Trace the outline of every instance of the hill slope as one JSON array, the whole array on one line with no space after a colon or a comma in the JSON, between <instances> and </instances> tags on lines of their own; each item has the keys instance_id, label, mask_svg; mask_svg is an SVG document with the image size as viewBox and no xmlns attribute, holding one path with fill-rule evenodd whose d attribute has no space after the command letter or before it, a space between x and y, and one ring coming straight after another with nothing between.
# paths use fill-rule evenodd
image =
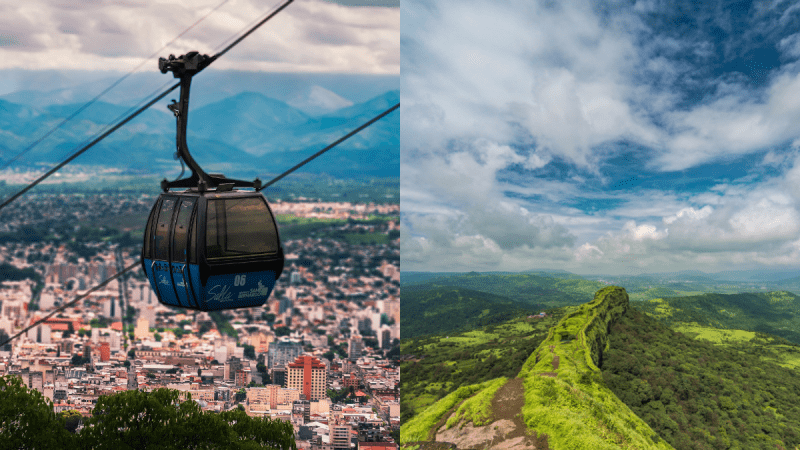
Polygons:
<instances>
[{"instance_id":1,"label":"hill slope","mask_svg":"<svg viewBox=\"0 0 800 450\"><path fill-rule=\"evenodd\" d=\"M676 448L687 449L739 448L744 449L793 449L800 445L800 379L793 370L765 361L782 343L762 338L716 345L675 332L645 314L632 309L611 327L609 350L605 352L602 368L605 384L628 406L663 438ZM800 346L789 349L796 356L800 354Z\"/></svg>"},{"instance_id":2,"label":"hill slope","mask_svg":"<svg viewBox=\"0 0 800 450\"><path fill-rule=\"evenodd\" d=\"M800 345L800 297L789 292L770 292L768 293L710 294L682 297L671 297L636 303L636 308L669 325L673 325L681 322L721 328L745 330L776 335Z\"/></svg>"},{"instance_id":3,"label":"hill slope","mask_svg":"<svg viewBox=\"0 0 800 450\"><path fill-rule=\"evenodd\" d=\"M430 284L402 287L402 306L401 337L408 338L429 334L441 334L465 328L473 328L510 319L513 316L539 308L539 305L527 305L502 296L468 289Z\"/></svg>"}]
</instances>

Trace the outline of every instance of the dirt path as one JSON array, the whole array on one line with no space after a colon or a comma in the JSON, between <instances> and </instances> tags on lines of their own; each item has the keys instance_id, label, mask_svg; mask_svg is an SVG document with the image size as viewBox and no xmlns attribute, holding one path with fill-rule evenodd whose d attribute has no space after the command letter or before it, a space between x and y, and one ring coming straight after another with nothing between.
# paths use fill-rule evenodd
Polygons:
<instances>
[{"instance_id":1,"label":"dirt path","mask_svg":"<svg viewBox=\"0 0 800 450\"><path fill-rule=\"evenodd\" d=\"M455 443L458 449L529 450L541 450L548 449L546 436L537 437L535 432L528 429L522 419L522 408L525 402L523 379L515 378L510 380L498 390L493 399L491 404L493 415L492 422L486 426L476 427L471 424L459 424L448 430L444 430L437 433L436 440Z\"/></svg>"}]
</instances>

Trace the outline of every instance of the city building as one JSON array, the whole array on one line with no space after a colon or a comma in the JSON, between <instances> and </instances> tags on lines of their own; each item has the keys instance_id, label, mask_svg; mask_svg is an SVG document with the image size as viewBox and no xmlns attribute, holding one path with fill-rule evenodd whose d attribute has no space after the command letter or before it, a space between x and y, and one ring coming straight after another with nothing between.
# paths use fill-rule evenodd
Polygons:
<instances>
[{"instance_id":1,"label":"city building","mask_svg":"<svg viewBox=\"0 0 800 450\"><path fill-rule=\"evenodd\" d=\"M308 355L304 355L297 358L294 362L287 365L287 388L298 388L307 400L318 400L326 396L327 378L327 373L325 365L318 358Z\"/></svg>"},{"instance_id":2,"label":"city building","mask_svg":"<svg viewBox=\"0 0 800 450\"><path fill-rule=\"evenodd\" d=\"M303 348L301 343L288 340L280 340L271 343L269 346L267 368L271 369L283 367L290 362L294 360L303 353Z\"/></svg>"}]
</instances>

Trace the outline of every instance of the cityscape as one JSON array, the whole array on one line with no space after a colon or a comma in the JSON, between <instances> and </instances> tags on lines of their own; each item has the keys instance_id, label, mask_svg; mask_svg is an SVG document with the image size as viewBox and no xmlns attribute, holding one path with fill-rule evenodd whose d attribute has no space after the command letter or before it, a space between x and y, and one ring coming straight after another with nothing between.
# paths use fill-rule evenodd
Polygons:
<instances>
[{"instance_id":1,"label":"cityscape","mask_svg":"<svg viewBox=\"0 0 800 450\"><path fill-rule=\"evenodd\" d=\"M270 203L281 233L286 263L272 295L263 307L206 312L172 308L159 303L140 266L90 293L90 289L139 260L143 227L156 196L151 193L121 192L108 194L52 193L27 195L5 209L0 227L0 343L68 303L74 302L0 348L0 375L14 375L51 401L55 412L75 410L87 418L99 397L133 389L148 391L163 387L180 391L208 411L244 410L250 416L284 420L293 424L298 449L397 448L400 415L399 396L400 281L399 262L399 204L328 202L302 198Z\"/></svg>"}]
</instances>

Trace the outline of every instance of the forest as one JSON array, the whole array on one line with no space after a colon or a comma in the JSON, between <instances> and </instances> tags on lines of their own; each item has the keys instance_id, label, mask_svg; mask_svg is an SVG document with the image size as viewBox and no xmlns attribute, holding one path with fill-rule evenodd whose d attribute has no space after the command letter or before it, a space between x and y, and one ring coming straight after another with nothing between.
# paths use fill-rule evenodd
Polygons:
<instances>
[{"instance_id":1,"label":"forest","mask_svg":"<svg viewBox=\"0 0 800 450\"><path fill-rule=\"evenodd\" d=\"M604 382L615 394L664 439L677 449L793 449L800 444L800 379L793 370L761 360L758 345L745 342L732 346L719 346L675 332L643 313L632 308L611 329L609 350L605 352L602 368Z\"/></svg>"}]
</instances>

